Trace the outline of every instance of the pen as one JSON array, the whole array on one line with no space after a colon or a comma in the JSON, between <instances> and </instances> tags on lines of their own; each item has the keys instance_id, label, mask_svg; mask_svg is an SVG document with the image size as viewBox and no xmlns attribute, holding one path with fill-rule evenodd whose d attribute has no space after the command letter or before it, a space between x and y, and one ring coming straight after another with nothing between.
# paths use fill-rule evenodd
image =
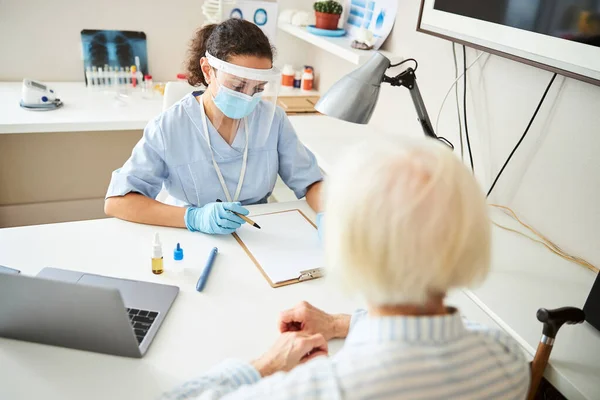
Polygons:
<instances>
[{"instance_id":1,"label":"pen","mask_svg":"<svg viewBox=\"0 0 600 400\"><path fill-rule=\"evenodd\" d=\"M255 222L249 218L244 215L231 210L226 210L233 213L238 216L251 225L259 229L261 229L261 227ZM215 201L221 203L222 201L223 200L218 199Z\"/></svg>"},{"instance_id":2,"label":"pen","mask_svg":"<svg viewBox=\"0 0 600 400\"><path fill-rule=\"evenodd\" d=\"M218 248L214 247L210 252L209 257L196 285L196 289L198 292L202 292L205 286L213 266L216 256L218 252Z\"/></svg>"},{"instance_id":3,"label":"pen","mask_svg":"<svg viewBox=\"0 0 600 400\"><path fill-rule=\"evenodd\" d=\"M8 267L7 267L0 265L0 273L15 274L19 274L20 272L20 270L15 269Z\"/></svg>"}]
</instances>

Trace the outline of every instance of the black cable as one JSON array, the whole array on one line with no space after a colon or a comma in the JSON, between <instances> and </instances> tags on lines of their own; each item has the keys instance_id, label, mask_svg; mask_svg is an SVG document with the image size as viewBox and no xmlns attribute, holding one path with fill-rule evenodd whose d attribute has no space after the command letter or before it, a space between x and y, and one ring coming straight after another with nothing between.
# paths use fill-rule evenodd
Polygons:
<instances>
[{"instance_id":1,"label":"black cable","mask_svg":"<svg viewBox=\"0 0 600 400\"><path fill-rule=\"evenodd\" d=\"M415 63L415 66L413 70L415 73L418 68L418 63L414 58L410 58L405 60L404 60L396 64L391 64L389 68L396 67L401 65L407 62L411 62L411 61Z\"/></svg>"},{"instance_id":2,"label":"black cable","mask_svg":"<svg viewBox=\"0 0 600 400\"><path fill-rule=\"evenodd\" d=\"M441 141L442 142L451 148L451 150L454 150L455 148L453 144L447 139L444 137L440 136L436 136L437 140Z\"/></svg>"},{"instance_id":3,"label":"black cable","mask_svg":"<svg viewBox=\"0 0 600 400\"><path fill-rule=\"evenodd\" d=\"M504 163L502 167L495 178L490 188L487 193L486 197L489 197L500 177L507 165L527 134L543 103L557 75L555 72L545 90L541 99L524 132Z\"/></svg>"},{"instance_id":4,"label":"black cable","mask_svg":"<svg viewBox=\"0 0 600 400\"><path fill-rule=\"evenodd\" d=\"M474 174L474 166L470 141L468 130L467 117L467 69L466 48L463 44L463 80L464 86L463 101L464 123L465 133L467 144L470 162L471 168Z\"/></svg>"}]
</instances>

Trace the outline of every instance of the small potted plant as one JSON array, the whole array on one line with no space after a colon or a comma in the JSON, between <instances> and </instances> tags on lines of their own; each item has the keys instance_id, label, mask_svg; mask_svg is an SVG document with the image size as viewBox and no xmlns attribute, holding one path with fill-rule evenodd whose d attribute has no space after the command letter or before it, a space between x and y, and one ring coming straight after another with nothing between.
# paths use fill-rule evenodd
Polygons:
<instances>
[{"instance_id":1,"label":"small potted plant","mask_svg":"<svg viewBox=\"0 0 600 400\"><path fill-rule=\"evenodd\" d=\"M341 4L336 1L332 0L327 0L314 3L314 7L316 18L316 28L321 29L330 30L334 30L338 29L338 25L339 21L343 8Z\"/></svg>"}]
</instances>

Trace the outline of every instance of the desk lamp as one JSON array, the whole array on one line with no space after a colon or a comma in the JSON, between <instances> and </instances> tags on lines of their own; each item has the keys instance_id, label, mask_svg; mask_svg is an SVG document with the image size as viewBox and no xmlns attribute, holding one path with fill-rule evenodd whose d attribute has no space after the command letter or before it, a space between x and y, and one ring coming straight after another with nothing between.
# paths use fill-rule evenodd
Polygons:
<instances>
[{"instance_id":1,"label":"desk lamp","mask_svg":"<svg viewBox=\"0 0 600 400\"><path fill-rule=\"evenodd\" d=\"M392 65L390 60L377 51L364 65L341 78L322 96L315 107L320 113L349 122L361 124L368 124L378 100L381 82L389 83L393 86L403 86L409 89L417 114L418 119L425 135L443 142L453 149L453 145L445 138L436 136L431 123L416 81L415 70L417 66L416 60L409 59L397 64ZM388 68L395 67L407 61L415 61L415 69L409 68L394 77L390 77L384 74Z\"/></svg>"}]
</instances>

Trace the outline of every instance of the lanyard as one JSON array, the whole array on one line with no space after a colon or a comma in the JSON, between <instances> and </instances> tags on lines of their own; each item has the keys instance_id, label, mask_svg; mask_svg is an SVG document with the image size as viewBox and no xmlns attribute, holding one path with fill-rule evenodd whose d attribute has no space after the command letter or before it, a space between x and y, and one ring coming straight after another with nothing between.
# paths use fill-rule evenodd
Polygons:
<instances>
[{"instance_id":1,"label":"lanyard","mask_svg":"<svg viewBox=\"0 0 600 400\"><path fill-rule=\"evenodd\" d=\"M209 147L212 159L212 162L218 176L219 180L228 202L234 202L238 200L241 190L246 172L249 141L248 127L246 118L244 118L245 141L246 140L244 151L240 176L235 194L232 199L220 169L215 160L210 139L210 135L208 129L207 119L204 108L203 102L201 102L200 106L204 131Z\"/></svg>"}]
</instances>

